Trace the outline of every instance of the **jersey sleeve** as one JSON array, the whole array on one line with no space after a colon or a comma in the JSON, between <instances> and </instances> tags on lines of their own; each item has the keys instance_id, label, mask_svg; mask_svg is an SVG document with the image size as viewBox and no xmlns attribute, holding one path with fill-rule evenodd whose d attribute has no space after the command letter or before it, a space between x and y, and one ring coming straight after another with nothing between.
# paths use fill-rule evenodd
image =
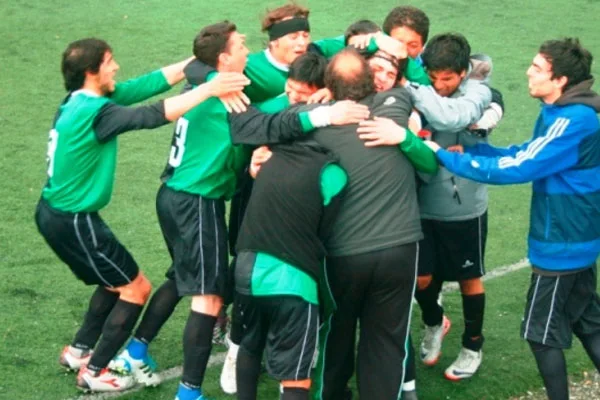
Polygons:
<instances>
[{"instance_id":1,"label":"jersey sleeve","mask_svg":"<svg viewBox=\"0 0 600 400\"><path fill-rule=\"evenodd\" d=\"M407 129L406 132L406 139L399 145L400 149L406 156L417 171L431 174L437 171L438 163L434 152L419 138L412 132Z\"/></svg>"},{"instance_id":2,"label":"jersey sleeve","mask_svg":"<svg viewBox=\"0 0 600 400\"><path fill-rule=\"evenodd\" d=\"M329 205L334 197L341 193L348 181L348 177L344 169L337 164L327 164L321 173L321 191L323 199L323 204L327 207Z\"/></svg>"},{"instance_id":3,"label":"jersey sleeve","mask_svg":"<svg viewBox=\"0 0 600 400\"><path fill-rule=\"evenodd\" d=\"M116 84L115 89L109 97L115 103L119 105L125 106L137 103L148 99L156 95L166 92L171 88L162 71L157 70L148 74Z\"/></svg>"},{"instance_id":4,"label":"jersey sleeve","mask_svg":"<svg viewBox=\"0 0 600 400\"><path fill-rule=\"evenodd\" d=\"M514 155L500 156L474 156L468 153L462 155L441 149L436 154L447 169L460 176L480 182L502 185L509 184L523 183L544 178L571 167L577 164L581 133L585 128L581 121L575 121L565 118L557 118L552 125L548 127L543 135L528 143L522 145Z\"/></svg>"},{"instance_id":5,"label":"jersey sleeve","mask_svg":"<svg viewBox=\"0 0 600 400\"><path fill-rule=\"evenodd\" d=\"M171 122L165 118L164 103L161 101L152 105L136 107L125 107L109 102L104 105L100 110L94 121L93 126L97 140L101 143L105 143L120 134L132 130L156 128Z\"/></svg>"},{"instance_id":6,"label":"jersey sleeve","mask_svg":"<svg viewBox=\"0 0 600 400\"><path fill-rule=\"evenodd\" d=\"M327 58L333 57L334 55L338 53L346 47L344 35L340 35L332 38L327 38L312 42L311 47L315 46L318 50L316 51Z\"/></svg>"}]
</instances>

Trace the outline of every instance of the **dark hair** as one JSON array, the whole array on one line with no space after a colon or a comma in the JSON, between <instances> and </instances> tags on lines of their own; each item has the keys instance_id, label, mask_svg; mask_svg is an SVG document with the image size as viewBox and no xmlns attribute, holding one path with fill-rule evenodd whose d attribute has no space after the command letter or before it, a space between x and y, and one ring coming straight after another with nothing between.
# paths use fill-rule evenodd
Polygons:
<instances>
[{"instance_id":1,"label":"dark hair","mask_svg":"<svg viewBox=\"0 0 600 400\"><path fill-rule=\"evenodd\" d=\"M61 71L63 75L65 87L67 91L74 91L80 89L84 84L86 72L97 73L104 59L105 54L112 51L111 47L105 41L94 38L87 38L71 42L62 55Z\"/></svg>"},{"instance_id":2,"label":"dark hair","mask_svg":"<svg viewBox=\"0 0 600 400\"><path fill-rule=\"evenodd\" d=\"M445 33L434 36L428 43L423 52L422 57L424 67L429 71L435 71L450 70L459 74L469 69L471 48L467 40L463 35L456 33Z\"/></svg>"},{"instance_id":3,"label":"dark hair","mask_svg":"<svg viewBox=\"0 0 600 400\"><path fill-rule=\"evenodd\" d=\"M374 22L370 20L363 19L355 22L350 25L346 30L344 34L345 44L347 45L350 38L354 36L362 34L375 33L381 31L381 28Z\"/></svg>"},{"instance_id":4,"label":"dark hair","mask_svg":"<svg viewBox=\"0 0 600 400\"><path fill-rule=\"evenodd\" d=\"M400 6L391 10L385 19L383 26L383 32L389 35L394 28L401 27L406 27L416 32L421 38L424 45L428 40L430 21L426 14L421 10L412 6Z\"/></svg>"},{"instance_id":5,"label":"dark hair","mask_svg":"<svg viewBox=\"0 0 600 400\"><path fill-rule=\"evenodd\" d=\"M289 67L288 78L289 79L319 88L325 87L324 79L327 62L326 58L316 53L307 52L296 58Z\"/></svg>"},{"instance_id":6,"label":"dark hair","mask_svg":"<svg viewBox=\"0 0 600 400\"><path fill-rule=\"evenodd\" d=\"M266 14L261 22L261 31L266 32L274 24L281 21L286 18L293 17L308 18L310 12L309 9L298 4L294 1L292 1L286 5L270 10L268 8Z\"/></svg>"},{"instance_id":7,"label":"dark hair","mask_svg":"<svg viewBox=\"0 0 600 400\"><path fill-rule=\"evenodd\" d=\"M198 60L214 68L217 67L218 58L221 53L228 51L228 42L231 34L237 30L236 25L226 20L222 22L207 26L202 29L199 34L195 37L193 45L193 54Z\"/></svg>"},{"instance_id":8,"label":"dark hair","mask_svg":"<svg viewBox=\"0 0 600 400\"><path fill-rule=\"evenodd\" d=\"M366 60L354 49L350 48L346 48L333 57L326 69L325 76L325 85L332 93L334 100L353 100L357 101L375 92L373 75Z\"/></svg>"},{"instance_id":9,"label":"dark hair","mask_svg":"<svg viewBox=\"0 0 600 400\"><path fill-rule=\"evenodd\" d=\"M567 78L567 83L563 89L563 92L569 88L585 80L591 79L591 66L593 59L592 54L581 45L578 38L565 38L561 40L549 40L543 43L540 47L539 52L552 66L552 78L555 79L564 76Z\"/></svg>"}]
</instances>

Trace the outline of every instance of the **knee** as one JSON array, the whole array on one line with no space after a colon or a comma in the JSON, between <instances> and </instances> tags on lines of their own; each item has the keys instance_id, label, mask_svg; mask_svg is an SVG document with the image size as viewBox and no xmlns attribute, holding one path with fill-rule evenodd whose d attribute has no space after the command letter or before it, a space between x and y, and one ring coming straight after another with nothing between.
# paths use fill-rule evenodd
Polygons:
<instances>
[{"instance_id":1,"label":"knee","mask_svg":"<svg viewBox=\"0 0 600 400\"><path fill-rule=\"evenodd\" d=\"M195 312L217 317L223 305L223 300L221 296L215 295L200 295L192 297L191 309Z\"/></svg>"},{"instance_id":2,"label":"knee","mask_svg":"<svg viewBox=\"0 0 600 400\"><path fill-rule=\"evenodd\" d=\"M424 276L418 276L417 281L417 289L421 291L426 289L431 284L432 280L432 275L426 275Z\"/></svg>"},{"instance_id":3,"label":"knee","mask_svg":"<svg viewBox=\"0 0 600 400\"><path fill-rule=\"evenodd\" d=\"M305 379L303 380L285 380L281 381L281 384L284 389L289 389L293 388L304 389L309 390L311 386L311 379Z\"/></svg>"},{"instance_id":4,"label":"knee","mask_svg":"<svg viewBox=\"0 0 600 400\"><path fill-rule=\"evenodd\" d=\"M476 295L485 293L484 289L483 282L481 278L475 278L473 279L465 280L459 282L460 287L462 295Z\"/></svg>"},{"instance_id":5,"label":"knee","mask_svg":"<svg viewBox=\"0 0 600 400\"><path fill-rule=\"evenodd\" d=\"M149 297L152 289L152 286L149 280L140 272L135 279L128 284L112 289L119 294L119 298L120 300L139 305L144 305Z\"/></svg>"}]
</instances>

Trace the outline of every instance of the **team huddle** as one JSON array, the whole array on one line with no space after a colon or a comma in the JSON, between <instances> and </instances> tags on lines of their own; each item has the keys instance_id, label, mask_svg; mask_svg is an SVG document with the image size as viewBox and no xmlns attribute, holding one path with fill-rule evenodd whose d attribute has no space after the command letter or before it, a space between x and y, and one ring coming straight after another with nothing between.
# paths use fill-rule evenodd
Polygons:
<instances>
[{"instance_id":1,"label":"team huddle","mask_svg":"<svg viewBox=\"0 0 600 400\"><path fill-rule=\"evenodd\" d=\"M591 54L574 38L544 41L527 72L530 95L543 103L530 141L502 149L489 144L487 139L504 115L503 95L491 85L492 60L484 54L472 54L467 38L457 33L442 33L429 38L429 19L422 10L408 5L392 9L381 26L367 19L352 23L340 37L311 41L308 9L293 2L267 12L261 24L269 45L258 53L249 53L244 36L231 21L205 26L193 40L193 57L123 83L114 82L118 66L106 41L91 38L72 42L62 55L62 72L67 93L56 114L49 137L47 180L34 216L40 233L58 256L84 284L96 286L80 328L60 356L60 365L77 372L77 387L85 391L124 391L138 384L154 387L162 382L148 348L183 297L191 297L191 307L183 333L183 371L175 400L201 400L203 381L214 340L225 330L228 349L221 375L221 389L242 399L256 399L261 368L280 383L279 399L352 400L349 382L355 372L360 399L417 399L416 359L431 367L439 361L444 337L451 327L440 294L444 282L457 281L462 295L463 323L462 345L443 375L453 381L472 378L483 363L485 292L483 283L488 217L487 184L533 183L528 255L533 269L521 331L529 343L550 400L569 399L564 352L575 334L600 372L600 300L596 292L596 260L600 252L600 97L592 91ZM175 121L171 147L156 199L157 218L172 261L155 293L134 259L97 213L110 202L116 169L117 136L133 130L156 128ZM415 350L410 333L413 297L422 311L423 339ZM181 94L148 105L130 106L164 92L185 81ZM231 202L226 222L226 201Z\"/></svg>"}]
</instances>

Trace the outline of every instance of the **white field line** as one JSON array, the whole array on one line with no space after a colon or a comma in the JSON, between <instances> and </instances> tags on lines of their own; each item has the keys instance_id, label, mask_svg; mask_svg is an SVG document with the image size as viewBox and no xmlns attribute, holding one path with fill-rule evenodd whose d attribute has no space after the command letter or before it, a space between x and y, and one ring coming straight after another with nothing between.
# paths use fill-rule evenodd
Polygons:
<instances>
[{"instance_id":1,"label":"white field line","mask_svg":"<svg viewBox=\"0 0 600 400\"><path fill-rule=\"evenodd\" d=\"M516 263L500 267L497 268L486 274L483 279L485 281L497 278L506 275L510 273L530 266L528 259L522 259ZM112 399L141 390L145 386L137 386L132 389L124 392L107 393L84 395L67 400L97 400ZM161 377L163 382L169 381L181 377L182 371L182 366L177 366L160 372ZM212 355L211 356L208 362L207 368L217 365L221 365L224 361L227 352L220 352ZM443 292L449 292L458 290L459 286L455 281L444 285Z\"/></svg>"}]
</instances>

